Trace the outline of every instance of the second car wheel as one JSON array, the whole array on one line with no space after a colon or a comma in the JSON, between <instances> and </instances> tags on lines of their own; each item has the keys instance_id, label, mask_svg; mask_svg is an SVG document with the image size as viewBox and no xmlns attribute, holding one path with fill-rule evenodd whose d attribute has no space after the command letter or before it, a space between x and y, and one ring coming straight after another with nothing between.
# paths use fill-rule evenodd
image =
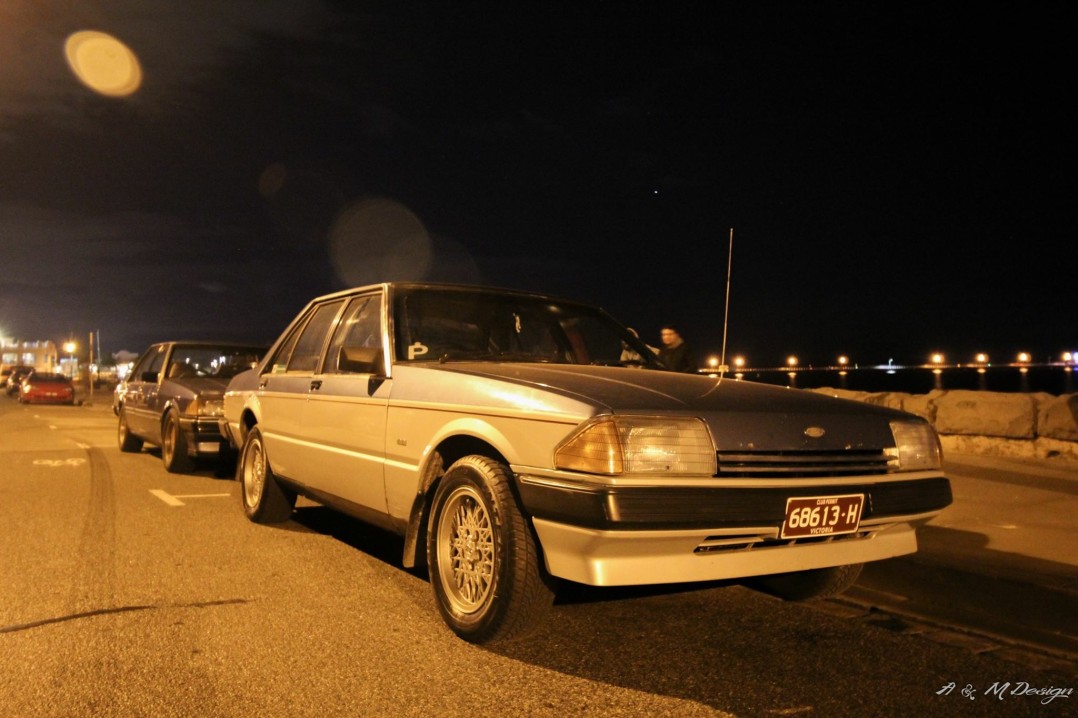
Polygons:
<instances>
[{"instance_id":1,"label":"second car wheel","mask_svg":"<svg viewBox=\"0 0 1078 718\"><path fill-rule=\"evenodd\" d=\"M427 529L427 557L432 587L441 614L452 630L463 639L476 644L525 637L539 624L554 601L553 580L541 572L538 548L527 521L519 509L511 489L509 470L503 465L484 456L467 456L455 462L447 471L436 489Z\"/></svg>"},{"instance_id":2,"label":"second car wheel","mask_svg":"<svg viewBox=\"0 0 1078 718\"><path fill-rule=\"evenodd\" d=\"M122 452L130 452L135 453L141 451L143 444L143 440L130 432L125 411L122 406L118 412L118 441L119 447Z\"/></svg>"},{"instance_id":3,"label":"second car wheel","mask_svg":"<svg viewBox=\"0 0 1078 718\"><path fill-rule=\"evenodd\" d=\"M161 446L162 458L166 469L173 473L181 473L189 471L193 468L194 462L188 454L188 450L186 438L174 411L168 411L162 424L162 437Z\"/></svg>"}]
</instances>

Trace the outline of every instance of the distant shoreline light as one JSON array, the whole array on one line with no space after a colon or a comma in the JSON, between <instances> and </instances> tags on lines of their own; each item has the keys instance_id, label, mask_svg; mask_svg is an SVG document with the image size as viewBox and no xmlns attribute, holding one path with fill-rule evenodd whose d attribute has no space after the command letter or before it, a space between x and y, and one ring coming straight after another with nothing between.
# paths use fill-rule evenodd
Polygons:
<instances>
[{"instance_id":1,"label":"distant shoreline light","mask_svg":"<svg viewBox=\"0 0 1078 718\"><path fill-rule=\"evenodd\" d=\"M1078 367L1078 351L1065 351L1059 354L1059 358L1055 360L1051 359L1041 362L1035 361L1033 355L1029 352L1022 351L1017 353L1012 360L993 364L987 354L982 352L975 354L970 361L949 362L946 355L941 352L934 352L922 363L897 364L893 358L884 363L869 363L859 364L846 355L838 355L834 362L816 365L802 362L796 355L789 355L782 364L754 366L749 364L748 360L744 354L735 355L734 363L738 371L766 371L831 370L842 370L863 368L892 370L896 369L929 368L934 370L969 367L983 368L994 366L1000 367L1047 366ZM721 364L721 359L716 355L708 355L705 367L701 367L701 371L708 371L707 367L715 367Z\"/></svg>"}]
</instances>

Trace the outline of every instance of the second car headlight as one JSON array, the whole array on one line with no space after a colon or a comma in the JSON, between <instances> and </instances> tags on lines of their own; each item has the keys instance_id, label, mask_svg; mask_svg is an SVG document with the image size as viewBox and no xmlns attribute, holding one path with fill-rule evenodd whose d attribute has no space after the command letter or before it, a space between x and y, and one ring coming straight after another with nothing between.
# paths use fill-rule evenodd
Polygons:
<instances>
[{"instance_id":1,"label":"second car headlight","mask_svg":"<svg viewBox=\"0 0 1078 718\"><path fill-rule=\"evenodd\" d=\"M660 474L684 476L713 476L717 470L715 448L705 423L697 418L612 416L599 419L586 424L555 450L554 464L559 469L606 475L627 474Z\"/></svg>"},{"instance_id":2,"label":"second car headlight","mask_svg":"<svg viewBox=\"0 0 1078 718\"><path fill-rule=\"evenodd\" d=\"M942 463L942 452L938 435L931 425L926 422L906 421L891 421L890 426L896 445L886 451L891 457L889 463L891 470L902 471L909 471L939 469Z\"/></svg>"},{"instance_id":3,"label":"second car headlight","mask_svg":"<svg viewBox=\"0 0 1078 718\"><path fill-rule=\"evenodd\" d=\"M223 415L223 400L219 398L207 399L201 398L197 398L189 404L186 410L185 414L207 417L219 417Z\"/></svg>"}]
</instances>

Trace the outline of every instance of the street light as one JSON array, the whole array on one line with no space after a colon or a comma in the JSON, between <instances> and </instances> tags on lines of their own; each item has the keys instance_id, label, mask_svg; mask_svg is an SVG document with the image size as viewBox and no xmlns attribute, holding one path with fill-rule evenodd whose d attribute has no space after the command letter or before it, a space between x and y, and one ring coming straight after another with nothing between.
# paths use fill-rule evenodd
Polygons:
<instances>
[{"instance_id":1,"label":"street light","mask_svg":"<svg viewBox=\"0 0 1078 718\"><path fill-rule=\"evenodd\" d=\"M74 367L74 357L73 355L77 348L77 344L73 341L69 340L63 346L64 351L68 354L69 360L68 370L70 378L74 378L75 374Z\"/></svg>"},{"instance_id":2,"label":"street light","mask_svg":"<svg viewBox=\"0 0 1078 718\"><path fill-rule=\"evenodd\" d=\"M934 377L934 385L935 389L939 390L943 388L942 383L942 370L940 367L944 360L944 355L938 352L931 355L931 363L935 366L932 370Z\"/></svg>"},{"instance_id":3,"label":"street light","mask_svg":"<svg viewBox=\"0 0 1078 718\"><path fill-rule=\"evenodd\" d=\"M846 369L849 363L849 358L845 355L840 355L837 359L838 364L840 367L838 374L841 386L841 388L845 389L847 380L848 373Z\"/></svg>"},{"instance_id":4,"label":"street light","mask_svg":"<svg viewBox=\"0 0 1078 718\"><path fill-rule=\"evenodd\" d=\"M978 388L981 390L987 390L987 367L989 360L988 354L982 352L975 355L974 360L977 367L978 379Z\"/></svg>"},{"instance_id":5,"label":"street light","mask_svg":"<svg viewBox=\"0 0 1078 718\"><path fill-rule=\"evenodd\" d=\"M1028 365L1031 360L1031 355L1027 352L1020 352L1017 356L1017 362L1021 365L1019 366L1020 380L1020 390L1024 392L1028 392L1028 377L1029 367Z\"/></svg>"}]
</instances>

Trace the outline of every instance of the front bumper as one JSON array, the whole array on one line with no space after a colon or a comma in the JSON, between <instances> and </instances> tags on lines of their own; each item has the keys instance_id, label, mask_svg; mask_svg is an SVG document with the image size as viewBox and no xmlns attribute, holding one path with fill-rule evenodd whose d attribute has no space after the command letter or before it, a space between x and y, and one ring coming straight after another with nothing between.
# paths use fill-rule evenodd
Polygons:
<instances>
[{"instance_id":1,"label":"front bumper","mask_svg":"<svg viewBox=\"0 0 1078 718\"><path fill-rule=\"evenodd\" d=\"M933 475L877 481L865 478L825 481L785 481L770 485L759 484L690 486L622 485L567 481L524 474L517 477L521 500L533 520L551 575L596 586L634 585L730 579L873 561L916 552L915 530L952 502L950 483L945 477ZM858 531L849 534L793 539L780 539L787 498L834 495L862 492L865 497Z\"/></svg>"},{"instance_id":2,"label":"front bumper","mask_svg":"<svg viewBox=\"0 0 1078 718\"><path fill-rule=\"evenodd\" d=\"M536 518L534 523L543 551L547 570L554 576L593 586L644 585L733 579L868 562L912 553L917 550L914 522L899 522L880 525L857 533L833 537L812 543L788 542L770 545L760 537L770 534L767 526L734 535L722 530L624 531L605 531L583 528Z\"/></svg>"},{"instance_id":3,"label":"front bumper","mask_svg":"<svg viewBox=\"0 0 1078 718\"><path fill-rule=\"evenodd\" d=\"M197 457L204 456L216 456L221 452L222 444L226 439L221 434L218 417L181 417L179 423L187 441L189 455Z\"/></svg>"}]
</instances>

